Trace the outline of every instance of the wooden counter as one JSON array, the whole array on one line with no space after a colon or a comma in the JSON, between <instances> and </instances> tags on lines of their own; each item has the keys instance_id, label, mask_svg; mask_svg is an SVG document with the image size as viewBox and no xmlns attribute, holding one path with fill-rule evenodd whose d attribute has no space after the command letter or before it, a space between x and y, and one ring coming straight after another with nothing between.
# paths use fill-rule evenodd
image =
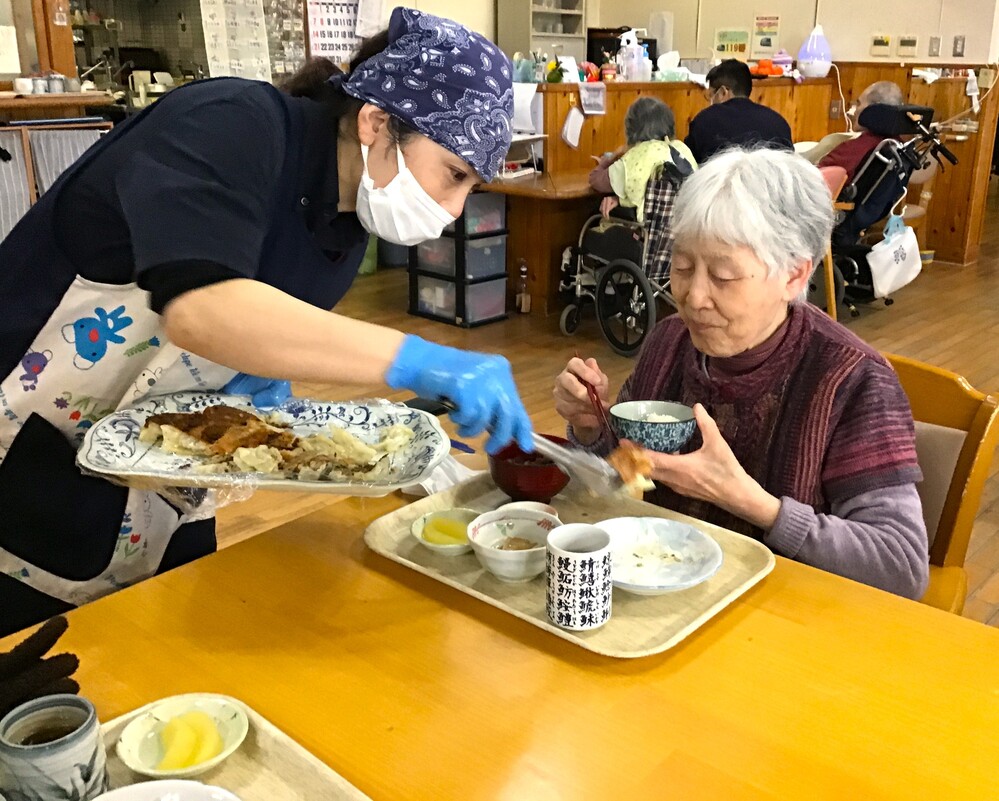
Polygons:
<instances>
[{"instance_id":1,"label":"wooden counter","mask_svg":"<svg viewBox=\"0 0 999 801\"><path fill-rule=\"evenodd\" d=\"M764 581L675 648L663 654L629 661L598 656L367 550L361 539L367 523L405 503L396 497L345 501L70 613L70 627L59 646L80 656L79 681L103 721L172 693L204 691L230 694L254 708L371 797L386 801L526 801L618 799L873 801L979 801L996 797L999 756L999 631L782 558Z\"/></svg>"},{"instance_id":2,"label":"wooden counter","mask_svg":"<svg viewBox=\"0 0 999 801\"><path fill-rule=\"evenodd\" d=\"M85 116L85 109L89 107L100 107L114 105L114 100L104 92L62 93L12 96L12 93L0 93L0 120L9 121L36 119L79 117Z\"/></svg>"}]
</instances>

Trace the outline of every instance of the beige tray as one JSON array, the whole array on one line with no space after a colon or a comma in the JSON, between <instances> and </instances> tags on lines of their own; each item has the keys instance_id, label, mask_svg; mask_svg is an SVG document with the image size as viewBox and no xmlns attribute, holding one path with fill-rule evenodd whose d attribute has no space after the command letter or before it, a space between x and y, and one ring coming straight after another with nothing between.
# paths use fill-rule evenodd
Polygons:
<instances>
[{"instance_id":1,"label":"beige tray","mask_svg":"<svg viewBox=\"0 0 999 801\"><path fill-rule=\"evenodd\" d=\"M552 625L545 611L545 576L524 584L504 584L482 569L473 552L457 556L441 556L418 543L409 532L412 522L427 512L462 507L487 512L510 500L484 474L448 490L423 499L372 522L365 533L365 542L374 552L467 593L593 652L620 658L635 658L663 652L678 643L766 576L774 568L774 556L763 544L749 538L642 501L620 498L594 498L582 495L558 496L552 502L564 523L593 522L623 516L651 516L686 521L712 536L721 547L725 558L719 572L706 582L689 589L658 596L636 596L614 588L612 617L605 626L590 632L573 632Z\"/></svg>"},{"instance_id":2,"label":"beige tray","mask_svg":"<svg viewBox=\"0 0 999 801\"><path fill-rule=\"evenodd\" d=\"M218 766L207 773L194 778L198 781L228 789L243 801L277 801L287 799L322 799L326 801L370 801L370 798L267 720L245 705L241 705L246 710L249 720L249 733L240 748ZM121 762L116 753L117 741L127 722L148 710L146 706L103 724L111 787L115 789L148 780L134 773Z\"/></svg>"}]
</instances>

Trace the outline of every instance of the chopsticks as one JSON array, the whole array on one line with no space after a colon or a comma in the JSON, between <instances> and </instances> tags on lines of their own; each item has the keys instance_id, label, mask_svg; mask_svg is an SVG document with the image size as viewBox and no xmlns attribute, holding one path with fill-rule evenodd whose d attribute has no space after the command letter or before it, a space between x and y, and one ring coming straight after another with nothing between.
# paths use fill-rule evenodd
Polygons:
<instances>
[{"instance_id":1,"label":"chopsticks","mask_svg":"<svg viewBox=\"0 0 999 801\"><path fill-rule=\"evenodd\" d=\"M609 418L602 402L594 385L578 376L575 377L586 389L590 400L605 436L608 437L612 445L616 445L618 441L613 429ZM576 357L582 359L577 350Z\"/></svg>"}]
</instances>

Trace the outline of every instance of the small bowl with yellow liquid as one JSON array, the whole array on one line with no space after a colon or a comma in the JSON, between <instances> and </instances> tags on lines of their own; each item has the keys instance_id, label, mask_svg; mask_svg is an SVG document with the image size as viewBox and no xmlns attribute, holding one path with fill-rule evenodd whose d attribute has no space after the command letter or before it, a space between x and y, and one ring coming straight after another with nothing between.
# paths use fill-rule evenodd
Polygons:
<instances>
[{"instance_id":1,"label":"small bowl with yellow liquid","mask_svg":"<svg viewBox=\"0 0 999 801\"><path fill-rule=\"evenodd\" d=\"M412 524L411 531L413 535L422 545L435 552L443 555L452 556L471 552L471 547L467 535L467 525L481 514L471 509L456 508L423 515Z\"/></svg>"}]
</instances>

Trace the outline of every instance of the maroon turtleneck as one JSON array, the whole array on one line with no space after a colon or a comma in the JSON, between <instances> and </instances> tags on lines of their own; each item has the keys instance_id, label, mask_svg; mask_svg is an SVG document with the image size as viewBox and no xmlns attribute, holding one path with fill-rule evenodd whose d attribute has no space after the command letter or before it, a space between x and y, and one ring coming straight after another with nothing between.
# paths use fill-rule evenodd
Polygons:
<instances>
[{"instance_id":1,"label":"maroon turtleneck","mask_svg":"<svg viewBox=\"0 0 999 801\"><path fill-rule=\"evenodd\" d=\"M788 329L790 317L790 313L777 329L763 342L743 352L730 357L703 357L703 363L709 376L714 379L727 379L747 373L757 368L769 359L777 350L783 341Z\"/></svg>"}]
</instances>

